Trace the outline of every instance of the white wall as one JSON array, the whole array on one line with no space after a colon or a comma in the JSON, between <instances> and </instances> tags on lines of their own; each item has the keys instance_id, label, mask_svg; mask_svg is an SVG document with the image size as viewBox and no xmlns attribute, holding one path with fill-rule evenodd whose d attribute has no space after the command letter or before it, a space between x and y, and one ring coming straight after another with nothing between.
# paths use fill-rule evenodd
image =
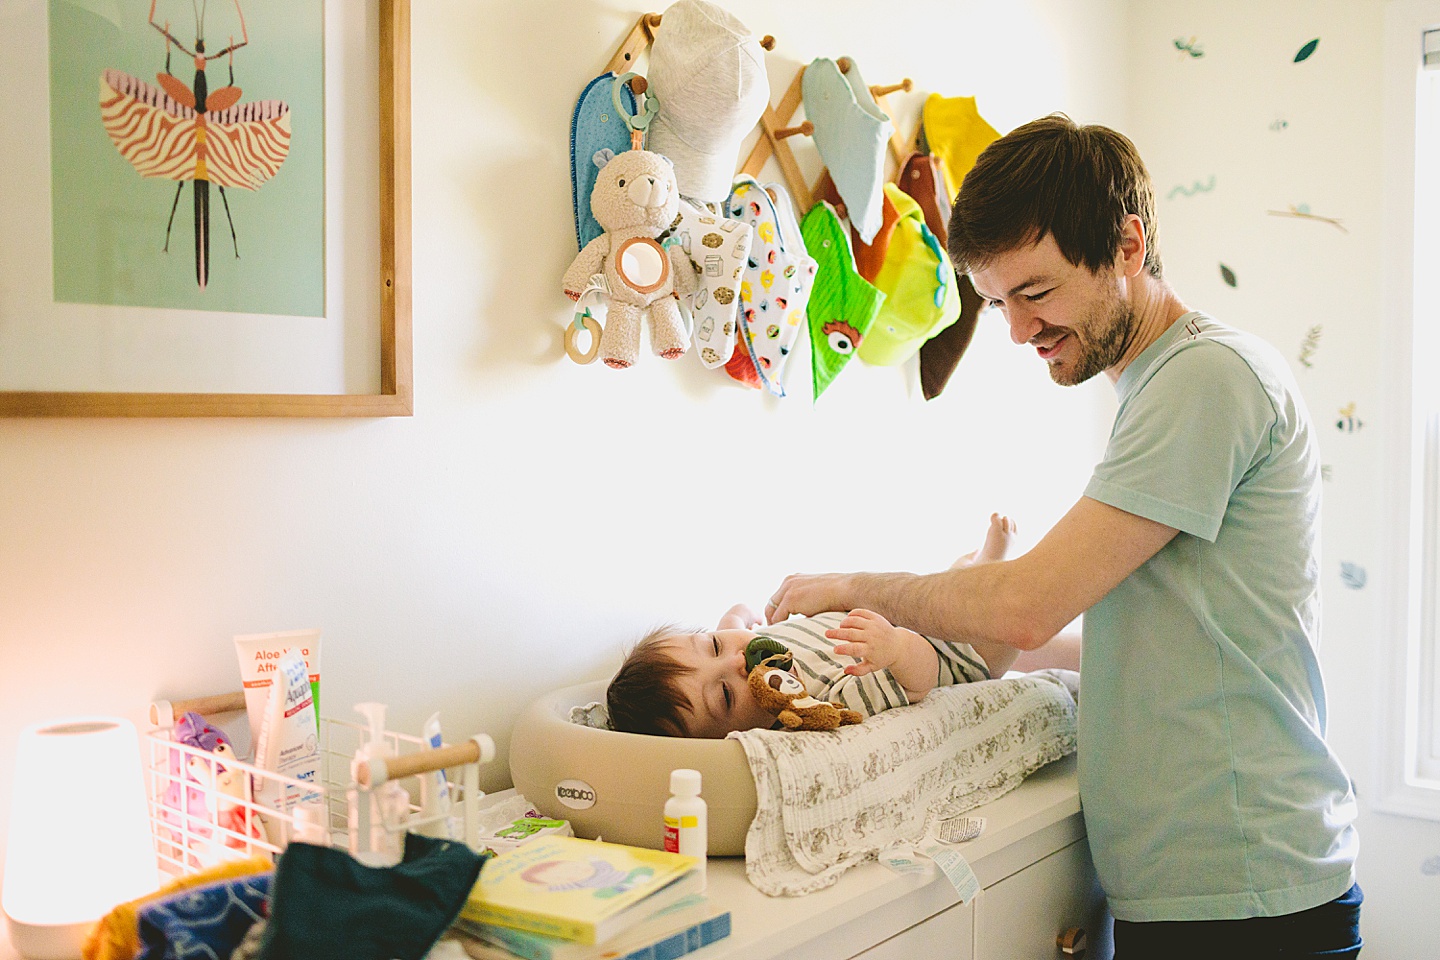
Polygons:
<instances>
[{"instance_id":1,"label":"white wall","mask_svg":"<svg viewBox=\"0 0 1440 960\"><path fill-rule=\"evenodd\" d=\"M1383 0L1315 0L1305 3L1192 0L1182 5L1131 1L1130 6L1130 132L1148 162L1160 196L1161 242L1169 277L1189 304L1266 337L1289 358L1320 431L1322 460L1328 469L1323 520L1324 635L1321 656L1330 696L1329 738L1355 778L1361 806L1359 879L1367 897L1361 920L1367 959L1404 960L1422 955L1432 935L1425 922L1440 899L1440 877L1422 872L1426 860L1440 854L1440 824L1375 812L1375 758L1386 738L1380 669L1384 662L1382 552L1381 402L1387 373L1382 365L1382 257L1388 256L1382 226L1382 50ZM1269 214L1293 204L1342 221L1342 226ZM1366 571L1366 583L1358 589L1341 578L1342 562ZM1322 328L1317 348L1300 361L1306 334L1317 325ZM1193 37L1205 56L1194 58L1177 49L1174 41ZM1337 427L1351 403L1362 427L1352 431ZM1293 62L1302 45L1321 39L1310 59ZM1175 187L1210 183L1213 190L1170 195ZM1235 271L1236 287L1223 283L1220 263Z\"/></svg>"},{"instance_id":2,"label":"white wall","mask_svg":"<svg viewBox=\"0 0 1440 960\"><path fill-rule=\"evenodd\" d=\"M80 712L121 713L142 724L150 698L207 694L237 687L232 634L312 626L324 629L324 712L340 717L359 699L390 702L394 726L414 731L438 707L451 735L491 732L503 754L485 776L491 789L509 783L504 761L511 717L541 691L610 674L626 644L660 620L708 621L736 600L761 604L786 572L864 567L934 569L977 545L992 509L1011 513L1029 544L1076 498L1101 447L1114 401L1103 381L1062 392L988 315L948 391L926 404L910 369L848 369L816 406L803 395L773 402L702 369L692 356L671 364L646 356L630 372L572 365L560 347L570 309L557 284L574 251L567 132L573 102L643 11L616 2L420 0L414 10L415 417L372 421L0 421L0 822L6 821L15 739L24 723ZM726 1L745 23L779 40L768 62L777 99L797 65L818 56L853 56L873 84L913 77L918 92L898 101L903 129L912 129L923 92L978 96L981 111L1002 131L1053 109L1124 127L1125 30L1120 0L939 0L896 4L883 20L862 0ZM700 495L726 497L733 520L719 523L697 509Z\"/></svg>"}]
</instances>

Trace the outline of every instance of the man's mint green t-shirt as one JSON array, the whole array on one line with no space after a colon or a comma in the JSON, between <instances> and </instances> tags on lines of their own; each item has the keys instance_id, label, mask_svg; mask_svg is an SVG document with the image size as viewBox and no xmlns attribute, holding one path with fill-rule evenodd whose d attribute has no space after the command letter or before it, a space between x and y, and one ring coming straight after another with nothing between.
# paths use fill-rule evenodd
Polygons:
<instances>
[{"instance_id":1,"label":"man's mint green t-shirt","mask_svg":"<svg viewBox=\"0 0 1440 960\"><path fill-rule=\"evenodd\" d=\"M1095 865L1115 918L1129 921L1233 919L1294 913L1337 898L1353 884L1355 803L1348 776L1325 742L1325 696L1315 649L1319 636L1319 464L1312 424L1285 361L1263 341L1193 312L1181 317L1123 371L1116 384L1119 406L1109 444L1084 493L1089 497L1180 530L1177 536L1084 615L1079 746L1080 795Z\"/></svg>"}]
</instances>

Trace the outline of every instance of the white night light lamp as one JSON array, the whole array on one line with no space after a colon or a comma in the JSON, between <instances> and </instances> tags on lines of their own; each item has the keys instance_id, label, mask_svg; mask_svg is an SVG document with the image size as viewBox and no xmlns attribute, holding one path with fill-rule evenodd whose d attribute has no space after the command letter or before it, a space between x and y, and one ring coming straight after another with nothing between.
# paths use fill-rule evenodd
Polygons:
<instances>
[{"instance_id":1,"label":"white night light lamp","mask_svg":"<svg viewBox=\"0 0 1440 960\"><path fill-rule=\"evenodd\" d=\"M29 960L77 960L89 929L114 906L154 891L158 886L158 872L150 835L138 737L133 723L115 717L81 717L28 726L21 734L17 750L1 900L13 948Z\"/></svg>"}]
</instances>

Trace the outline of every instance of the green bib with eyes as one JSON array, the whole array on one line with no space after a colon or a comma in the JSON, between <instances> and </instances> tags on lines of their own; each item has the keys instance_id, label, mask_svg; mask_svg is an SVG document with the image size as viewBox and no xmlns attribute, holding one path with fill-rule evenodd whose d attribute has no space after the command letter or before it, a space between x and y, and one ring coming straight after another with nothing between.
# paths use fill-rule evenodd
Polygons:
<instances>
[{"instance_id":1,"label":"green bib with eyes","mask_svg":"<svg viewBox=\"0 0 1440 960\"><path fill-rule=\"evenodd\" d=\"M806 250L817 261L818 267L807 308L807 319L810 330L814 396L817 400L855 353L874 322L886 296L856 272L848 232L829 203L821 202L811 208L802 221L801 230Z\"/></svg>"}]
</instances>

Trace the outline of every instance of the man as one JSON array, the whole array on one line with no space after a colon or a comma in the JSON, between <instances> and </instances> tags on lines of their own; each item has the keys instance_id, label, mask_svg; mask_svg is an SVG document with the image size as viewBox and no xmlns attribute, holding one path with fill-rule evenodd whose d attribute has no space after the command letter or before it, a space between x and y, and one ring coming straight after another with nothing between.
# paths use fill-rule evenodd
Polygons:
<instances>
[{"instance_id":1,"label":"man","mask_svg":"<svg viewBox=\"0 0 1440 960\"><path fill-rule=\"evenodd\" d=\"M1115 918L1117 958L1356 956L1361 893L1354 884L1355 806L1347 775L1325 742L1325 698L1314 647L1319 637L1318 563L1319 467L1312 424L1284 360L1263 342L1189 309L1165 281L1158 252L1152 183L1131 142L1112 130L1053 115L1023 126L989 146L966 177L951 216L951 259L1008 322L1014 343L1032 345L1057 383L1075 385L1103 372L1115 386L1120 401L1108 448L1081 498L1032 551L1016 559L933 574L837 574L788 577L766 607L772 623L792 615L864 607L922 634L956 642L995 641L1032 651L1084 612L1079 753L1080 792L1094 861ZM846 631L836 630L837 653L850 653Z\"/></svg>"}]
</instances>

